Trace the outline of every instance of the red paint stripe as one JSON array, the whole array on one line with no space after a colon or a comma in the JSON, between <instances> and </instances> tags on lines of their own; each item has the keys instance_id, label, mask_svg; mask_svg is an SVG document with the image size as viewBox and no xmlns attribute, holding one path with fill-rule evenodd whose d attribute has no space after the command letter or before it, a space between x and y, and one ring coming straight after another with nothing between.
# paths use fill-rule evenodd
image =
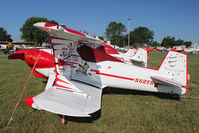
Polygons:
<instances>
[{"instance_id":1,"label":"red paint stripe","mask_svg":"<svg viewBox=\"0 0 199 133\"><path fill-rule=\"evenodd\" d=\"M60 85L56 83L55 84L54 86L67 89L74 89L72 88Z\"/></svg>"},{"instance_id":2,"label":"red paint stripe","mask_svg":"<svg viewBox=\"0 0 199 133\"><path fill-rule=\"evenodd\" d=\"M90 69L92 70L89 71L96 72L96 74L99 74L99 70Z\"/></svg>"},{"instance_id":3,"label":"red paint stripe","mask_svg":"<svg viewBox=\"0 0 199 133\"><path fill-rule=\"evenodd\" d=\"M45 27L49 27L58 26L58 25L50 23L45 23Z\"/></svg>"},{"instance_id":4,"label":"red paint stripe","mask_svg":"<svg viewBox=\"0 0 199 133\"><path fill-rule=\"evenodd\" d=\"M70 85L71 84L58 78L56 78L56 82L58 82L59 81Z\"/></svg>"},{"instance_id":5,"label":"red paint stripe","mask_svg":"<svg viewBox=\"0 0 199 133\"><path fill-rule=\"evenodd\" d=\"M34 69L33 74L38 77L43 78L48 78L46 76L38 72ZM32 68L31 67L31 69L32 69Z\"/></svg>"},{"instance_id":6,"label":"red paint stripe","mask_svg":"<svg viewBox=\"0 0 199 133\"><path fill-rule=\"evenodd\" d=\"M82 36L86 37L86 35L82 33L68 28L64 27L63 27L65 30L71 33Z\"/></svg>"},{"instance_id":7,"label":"red paint stripe","mask_svg":"<svg viewBox=\"0 0 199 133\"><path fill-rule=\"evenodd\" d=\"M63 82L67 84L71 84L57 77L62 75L58 74L56 76L56 82L59 81Z\"/></svg>"},{"instance_id":8,"label":"red paint stripe","mask_svg":"<svg viewBox=\"0 0 199 133\"><path fill-rule=\"evenodd\" d=\"M169 53L168 51L167 53L160 65L158 69L159 71L163 63L167 57Z\"/></svg>"},{"instance_id":9,"label":"red paint stripe","mask_svg":"<svg viewBox=\"0 0 199 133\"><path fill-rule=\"evenodd\" d=\"M188 88L186 88L186 90L184 94L186 94L188 90Z\"/></svg>"},{"instance_id":10,"label":"red paint stripe","mask_svg":"<svg viewBox=\"0 0 199 133\"><path fill-rule=\"evenodd\" d=\"M97 73L95 74L104 75L102 76L107 76L117 78L129 80L132 80L133 82L134 78L130 78L121 76L114 75L105 73L102 73L98 70L91 69L90 71L95 72Z\"/></svg>"},{"instance_id":11,"label":"red paint stripe","mask_svg":"<svg viewBox=\"0 0 199 133\"><path fill-rule=\"evenodd\" d=\"M60 26L63 28L68 32L78 35L86 37L86 35L78 31L76 31L72 29L66 28L68 27ZM57 25L49 23L47 23L46 22L45 27L48 27L57 26L58 29L59 25Z\"/></svg>"},{"instance_id":12,"label":"red paint stripe","mask_svg":"<svg viewBox=\"0 0 199 133\"><path fill-rule=\"evenodd\" d=\"M133 81L134 79L135 78L131 78L120 76L110 74L102 73L99 72L98 74L100 75L112 77L117 78L129 80Z\"/></svg>"},{"instance_id":13,"label":"red paint stripe","mask_svg":"<svg viewBox=\"0 0 199 133\"><path fill-rule=\"evenodd\" d=\"M175 82L169 80L163 79L162 80L172 84L174 84L181 87L183 86ZM160 78L160 80L161 80L161 79Z\"/></svg>"},{"instance_id":14,"label":"red paint stripe","mask_svg":"<svg viewBox=\"0 0 199 133\"><path fill-rule=\"evenodd\" d=\"M167 56L169 52L167 52L167 53L163 60L159 66L159 68L158 69L152 68L151 68L145 67L147 68L143 67L141 68L149 69L157 71L159 71L161 67ZM148 55L147 57L147 63L148 63ZM148 64L147 64L147 65L148 65Z\"/></svg>"},{"instance_id":15,"label":"red paint stripe","mask_svg":"<svg viewBox=\"0 0 199 133\"><path fill-rule=\"evenodd\" d=\"M190 87L186 86L181 86L182 88L186 88L192 90Z\"/></svg>"}]
</instances>

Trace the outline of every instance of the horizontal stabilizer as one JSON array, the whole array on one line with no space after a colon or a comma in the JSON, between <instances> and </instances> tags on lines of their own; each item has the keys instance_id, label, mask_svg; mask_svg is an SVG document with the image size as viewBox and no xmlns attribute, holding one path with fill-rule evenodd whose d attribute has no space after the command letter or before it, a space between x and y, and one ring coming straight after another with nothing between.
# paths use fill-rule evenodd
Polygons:
<instances>
[{"instance_id":1,"label":"horizontal stabilizer","mask_svg":"<svg viewBox=\"0 0 199 133\"><path fill-rule=\"evenodd\" d=\"M130 59L132 62L143 63L143 61L142 60L134 59Z\"/></svg>"},{"instance_id":2,"label":"horizontal stabilizer","mask_svg":"<svg viewBox=\"0 0 199 133\"><path fill-rule=\"evenodd\" d=\"M60 88L52 87L43 92L36 96L35 96L33 100L36 105L38 107L53 113L55 113L63 115L81 117L90 117L90 113L91 114L101 109L101 94L102 90L98 88L75 81L71 81L74 85L81 89L84 93L80 93L74 92L67 90L64 88Z\"/></svg>"},{"instance_id":3,"label":"horizontal stabilizer","mask_svg":"<svg viewBox=\"0 0 199 133\"><path fill-rule=\"evenodd\" d=\"M165 85L171 85L179 87L183 87L183 86L180 82L167 78L159 76L151 76L151 78L156 80L164 84Z\"/></svg>"}]
</instances>

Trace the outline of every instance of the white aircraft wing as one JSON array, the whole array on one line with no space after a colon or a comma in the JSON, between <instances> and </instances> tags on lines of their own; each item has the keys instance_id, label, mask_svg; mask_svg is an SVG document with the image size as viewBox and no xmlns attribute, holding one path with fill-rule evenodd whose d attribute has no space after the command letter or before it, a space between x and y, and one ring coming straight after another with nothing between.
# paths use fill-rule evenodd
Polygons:
<instances>
[{"instance_id":1,"label":"white aircraft wing","mask_svg":"<svg viewBox=\"0 0 199 133\"><path fill-rule=\"evenodd\" d=\"M85 34L68 28L63 26L53 24L44 22L38 22L40 23L35 23L34 26L40 29L45 31L51 36L60 38L67 39L70 41L74 41L91 42L98 44L102 44L102 45L106 44L106 43L98 38L91 37Z\"/></svg>"},{"instance_id":2,"label":"white aircraft wing","mask_svg":"<svg viewBox=\"0 0 199 133\"><path fill-rule=\"evenodd\" d=\"M33 98L34 104L41 109L54 113L63 115L81 117L90 117L90 113L91 114L101 109L101 96L102 90L99 88L98 88L85 84L76 81L71 81L71 83L77 87L82 89L80 90L85 93L78 93L71 91L68 90L64 88L58 87L52 87L41 93Z\"/></svg>"}]
</instances>

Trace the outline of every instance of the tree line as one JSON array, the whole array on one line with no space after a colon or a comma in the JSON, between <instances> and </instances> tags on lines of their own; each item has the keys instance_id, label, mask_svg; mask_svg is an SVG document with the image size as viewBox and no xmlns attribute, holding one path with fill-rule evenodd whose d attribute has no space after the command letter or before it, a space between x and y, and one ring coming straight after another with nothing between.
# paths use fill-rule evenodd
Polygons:
<instances>
[{"instance_id":1,"label":"tree line","mask_svg":"<svg viewBox=\"0 0 199 133\"><path fill-rule=\"evenodd\" d=\"M175 37L172 37L168 36L163 38L160 44L159 42L153 40L154 38L154 32L146 27L141 27L141 26L136 28L132 31L130 31L130 46L134 46L146 44L149 46L158 47L156 46L169 47L184 45L187 47L188 47L193 43L190 41L185 41L180 39L176 40ZM106 29L105 35L107 39L111 41L112 44L120 46L127 46L128 38L128 33L126 33L126 27L121 23L114 22L110 22L107 28Z\"/></svg>"},{"instance_id":2,"label":"tree line","mask_svg":"<svg viewBox=\"0 0 199 133\"><path fill-rule=\"evenodd\" d=\"M0 27L0 41L5 41L12 42L13 41L11 37L12 36L7 33L7 32L4 28Z\"/></svg>"},{"instance_id":3,"label":"tree line","mask_svg":"<svg viewBox=\"0 0 199 133\"><path fill-rule=\"evenodd\" d=\"M168 36L163 38L160 44L158 42L153 40L154 38L154 31L151 30L146 27L144 27L140 26L129 32L130 36L130 46L134 46L146 44L149 46L158 47L156 46L170 47L182 45L186 45L188 47L193 43L190 41L186 41L179 39L176 40L175 37ZM55 24L59 23L54 20L48 20L47 18L43 17L30 17L32 18L28 18L20 29L22 33L21 38L25 41L33 41L37 43L37 44L41 44L45 41L47 37L47 33L38 29L33 26L34 23L41 22L47 22ZM121 46L127 46L128 42L128 35L126 27L122 23L113 21L114 22L110 22L106 29L105 34L105 36L100 36L99 38L103 40L104 40L105 37L106 39L111 41L111 44ZM1 28L0 29L0 41L12 41L12 40L11 36L7 33L5 29Z\"/></svg>"}]
</instances>

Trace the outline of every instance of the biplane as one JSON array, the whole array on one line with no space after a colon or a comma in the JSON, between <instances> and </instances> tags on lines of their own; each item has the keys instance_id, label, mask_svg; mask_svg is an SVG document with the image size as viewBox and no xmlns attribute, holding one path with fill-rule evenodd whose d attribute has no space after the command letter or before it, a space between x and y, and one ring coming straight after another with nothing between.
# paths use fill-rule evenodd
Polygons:
<instances>
[{"instance_id":1,"label":"biplane","mask_svg":"<svg viewBox=\"0 0 199 133\"><path fill-rule=\"evenodd\" d=\"M46 69L48 76L46 76L48 79L46 87L44 91L38 95L29 97L24 100L26 104L35 109L48 111L54 113L66 116L83 117L90 117L92 114L101 109L102 89L107 87L127 89L162 93L177 94L184 94L187 92L189 79L188 70L188 58L187 54L174 51L169 51L162 62L158 69L154 69L130 64L102 50L102 47L106 45L106 43L98 38L92 37L77 31L75 31L64 26L61 26L44 22L40 22L33 25L36 27L47 32L52 46L53 51L47 50L42 50L40 58L38 58L38 53L39 51L28 54L18 53L10 58L20 58L29 61L31 69L34 65L34 61L38 60L39 66L36 67L41 70L46 68L44 66L48 65L50 69ZM35 73L40 74L38 69ZM46 56L47 61L43 60ZM135 62L140 62L139 60Z\"/></svg>"}]
</instances>

